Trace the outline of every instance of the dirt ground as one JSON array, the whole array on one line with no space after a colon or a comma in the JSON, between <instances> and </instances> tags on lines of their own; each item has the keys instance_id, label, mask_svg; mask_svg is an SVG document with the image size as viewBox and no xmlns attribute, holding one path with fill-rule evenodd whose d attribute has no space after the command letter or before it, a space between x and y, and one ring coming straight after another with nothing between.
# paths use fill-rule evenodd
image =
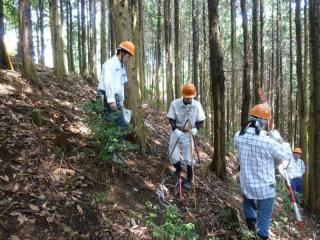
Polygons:
<instances>
[{"instance_id":1,"label":"dirt ground","mask_svg":"<svg viewBox=\"0 0 320 240\"><path fill-rule=\"evenodd\" d=\"M202 137L198 138L201 164L195 171L195 189L184 192L184 201L178 201L176 182L171 173L167 150L170 130L165 112L154 109L148 105L143 105L144 118L148 147L147 155L144 159L136 152L124 154L127 164L124 168L111 162L104 162L98 157L99 149L84 121L85 117L81 105L95 96L95 86L88 85L85 80L74 74L57 79L50 68L38 67L40 88L32 87L17 71L0 71L0 231L0 239L152 239L152 233L148 229L144 221L135 217L137 213L146 214L148 210L146 205L148 201L164 209L156 194L161 182L168 190L166 197L167 204L176 204L184 215L185 221L194 223L200 239L239 239L239 230L246 229L241 210L241 196L237 182L237 167L236 158L231 152L226 155L228 175L223 182L207 169L211 161L213 151L212 144ZM302 232L298 231L292 214L283 208L282 199L278 198L271 228L271 239L320 239L319 224L306 217L307 229ZM41 109L44 119L44 125L38 128L31 120L31 111L35 108ZM15 63L15 68L19 69L19 63Z\"/></svg>"}]
</instances>

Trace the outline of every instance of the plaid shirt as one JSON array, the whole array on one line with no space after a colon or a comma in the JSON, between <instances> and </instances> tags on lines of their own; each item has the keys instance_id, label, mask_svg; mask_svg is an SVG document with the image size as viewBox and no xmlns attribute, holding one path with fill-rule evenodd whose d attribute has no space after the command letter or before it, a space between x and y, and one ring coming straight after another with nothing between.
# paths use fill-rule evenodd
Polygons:
<instances>
[{"instance_id":1,"label":"plaid shirt","mask_svg":"<svg viewBox=\"0 0 320 240\"><path fill-rule=\"evenodd\" d=\"M300 159L293 159L288 163L287 170L288 175L290 179L299 178L303 177L302 176L305 172L305 167L304 162Z\"/></svg>"},{"instance_id":2,"label":"plaid shirt","mask_svg":"<svg viewBox=\"0 0 320 240\"><path fill-rule=\"evenodd\" d=\"M276 194L275 187L276 180L275 179L275 169L274 160L284 160L287 158L283 147L276 141L267 135L266 131L261 130L259 135L254 134L256 129L249 127L243 135L239 135L240 132L235 133L234 142L239 154L240 164L240 182L243 193L248 199L261 199L274 198Z\"/></svg>"}]
</instances>

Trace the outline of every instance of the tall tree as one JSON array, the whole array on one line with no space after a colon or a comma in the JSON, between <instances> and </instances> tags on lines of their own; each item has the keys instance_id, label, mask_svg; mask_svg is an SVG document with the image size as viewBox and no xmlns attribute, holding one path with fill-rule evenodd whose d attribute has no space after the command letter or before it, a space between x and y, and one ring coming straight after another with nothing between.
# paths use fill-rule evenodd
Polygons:
<instances>
[{"instance_id":1,"label":"tall tree","mask_svg":"<svg viewBox=\"0 0 320 240\"><path fill-rule=\"evenodd\" d=\"M171 0L164 0L164 31L165 43L166 63L166 72L167 102L167 108L168 110L173 99L173 93L172 74L172 37L171 39L172 33L171 35L172 30L170 22L171 22L170 6Z\"/></svg>"},{"instance_id":2,"label":"tall tree","mask_svg":"<svg viewBox=\"0 0 320 240\"><path fill-rule=\"evenodd\" d=\"M312 212L319 216L320 212L320 180L319 176L320 168L320 67L319 69L320 63L320 1L316 0L310 0L309 16L310 22L310 49L311 47L310 56L310 71L312 80L311 89L311 102L310 106L311 114L311 129L313 130L310 135L311 138L309 146L312 152L310 152L309 171L310 171L309 186L312 191L309 191L310 195L309 200L309 205Z\"/></svg>"},{"instance_id":3,"label":"tall tree","mask_svg":"<svg viewBox=\"0 0 320 240\"><path fill-rule=\"evenodd\" d=\"M252 41L253 61L253 103L255 104L259 103L259 71L258 54L259 56L258 47L259 40L258 37L258 0L252 0L252 27Z\"/></svg>"},{"instance_id":4,"label":"tall tree","mask_svg":"<svg viewBox=\"0 0 320 240\"><path fill-rule=\"evenodd\" d=\"M264 44L263 40L264 34L264 2L262 1L260 1L260 86L262 87L264 84Z\"/></svg>"},{"instance_id":5,"label":"tall tree","mask_svg":"<svg viewBox=\"0 0 320 240\"><path fill-rule=\"evenodd\" d=\"M298 108L300 120L299 122L300 124L299 128L300 130L300 142L302 149L304 149L302 156L303 159L307 161L308 157L307 152L307 123L306 108L307 104L306 97L306 85L303 81L302 62L302 42L301 19L301 8L300 4L301 4L300 0L296 0L295 16L296 34L296 70L298 86Z\"/></svg>"},{"instance_id":6,"label":"tall tree","mask_svg":"<svg viewBox=\"0 0 320 240\"><path fill-rule=\"evenodd\" d=\"M236 104L234 104L236 101L236 92L237 90L236 85L237 81L236 76L236 61L235 56L236 36L236 0L232 0L230 1L231 11L231 101L231 121L230 126L231 124L231 130L234 130L234 128L236 116L235 117L236 111Z\"/></svg>"},{"instance_id":7,"label":"tall tree","mask_svg":"<svg viewBox=\"0 0 320 240\"><path fill-rule=\"evenodd\" d=\"M81 43L81 58L82 56L81 63L82 63L81 67L80 72L83 76L87 77L88 73L87 64L87 56L86 37L86 27L85 8L85 0L82 0L80 1L81 5Z\"/></svg>"},{"instance_id":8,"label":"tall tree","mask_svg":"<svg viewBox=\"0 0 320 240\"><path fill-rule=\"evenodd\" d=\"M111 56L115 54L116 44L115 37L113 31L113 13L112 8L113 10L113 1L115 0L108 0L108 5L109 13L108 11L109 27L109 56Z\"/></svg>"},{"instance_id":9,"label":"tall tree","mask_svg":"<svg viewBox=\"0 0 320 240\"><path fill-rule=\"evenodd\" d=\"M289 134L288 132L289 138L289 142L294 143L294 128L293 119L294 113L293 106L293 54L292 31L292 1L289 1L289 114L289 123L288 129L289 127Z\"/></svg>"},{"instance_id":10,"label":"tall tree","mask_svg":"<svg viewBox=\"0 0 320 240\"><path fill-rule=\"evenodd\" d=\"M209 33L210 69L210 76L212 96L213 101L214 115L214 152L213 159L210 165L210 167L215 173L219 178L224 179L226 174L225 151L225 127L224 94L224 85L225 79L223 65L223 58L219 26L219 15L218 10L219 0L208 0L209 24L210 29Z\"/></svg>"},{"instance_id":11,"label":"tall tree","mask_svg":"<svg viewBox=\"0 0 320 240\"><path fill-rule=\"evenodd\" d=\"M89 41L88 52L88 78L90 82L94 82L97 81L97 74L96 57L96 53L97 49L96 44L97 46L96 33L96 0L89 0L89 18L88 37Z\"/></svg>"},{"instance_id":12,"label":"tall tree","mask_svg":"<svg viewBox=\"0 0 320 240\"><path fill-rule=\"evenodd\" d=\"M141 34L139 31L138 14L139 0L134 2L127 0L113 0L112 19L113 24L112 29L115 38L115 42L119 43L125 40L130 39L137 39ZM143 155L145 154L146 146L145 134L144 133L143 118L141 110L141 96L139 93L139 84L137 75L138 73L136 63L137 65L136 58L142 55L136 54L131 63L126 68L128 79L128 86L126 87L127 99L129 101L126 101L129 107L133 112L133 122L136 135L138 139L141 152ZM135 43L137 52L139 49L139 41Z\"/></svg>"},{"instance_id":13,"label":"tall tree","mask_svg":"<svg viewBox=\"0 0 320 240\"><path fill-rule=\"evenodd\" d=\"M106 35L107 37L106 26L106 17L107 19L106 12L106 0L101 0L101 18L100 27L101 31L100 44L100 58L101 64L102 66L107 59L107 40Z\"/></svg>"},{"instance_id":14,"label":"tall tree","mask_svg":"<svg viewBox=\"0 0 320 240\"><path fill-rule=\"evenodd\" d=\"M58 9L57 0L49 0L50 18L51 39L52 47L53 58L54 68L55 73L59 76L63 76L66 72L66 70L64 60L64 46L62 37L61 33L61 29L59 24Z\"/></svg>"},{"instance_id":15,"label":"tall tree","mask_svg":"<svg viewBox=\"0 0 320 240\"><path fill-rule=\"evenodd\" d=\"M45 50L44 35L44 0L39 0L38 5L39 3L39 19L40 37L40 64L45 64L45 59L44 54Z\"/></svg>"},{"instance_id":16,"label":"tall tree","mask_svg":"<svg viewBox=\"0 0 320 240\"><path fill-rule=\"evenodd\" d=\"M196 87L199 92L198 68L199 62L199 39L198 20L198 11L197 2L196 0L192 0L192 80Z\"/></svg>"},{"instance_id":17,"label":"tall tree","mask_svg":"<svg viewBox=\"0 0 320 240\"><path fill-rule=\"evenodd\" d=\"M4 21L3 2L4 1L0 0L0 69L8 69L9 67L6 59L7 59L5 51L4 40Z\"/></svg>"},{"instance_id":18,"label":"tall tree","mask_svg":"<svg viewBox=\"0 0 320 240\"><path fill-rule=\"evenodd\" d=\"M250 72L249 74L250 69L248 56L249 48L248 41L249 37L248 32L248 22L247 15L246 0L241 0L241 12L242 16L243 38L243 49L244 53L243 58L243 76L242 93L242 97L241 118L241 125L243 128L248 119L249 110L250 102Z\"/></svg>"},{"instance_id":19,"label":"tall tree","mask_svg":"<svg viewBox=\"0 0 320 240\"><path fill-rule=\"evenodd\" d=\"M156 44L155 49L156 47L156 60L155 79L155 85L156 101L156 105L159 110L160 106L160 75L161 53L160 47L161 41L161 0L157 1L157 31Z\"/></svg>"},{"instance_id":20,"label":"tall tree","mask_svg":"<svg viewBox=\"0 0 320 240\"><path fill-rule=\"evenodd\" d=\"M38 82L35 65L34 64L34 60L32 56L31 50L32 40L32 33L31 10L31 4L30 0L21 0L20 3L19 7L20 25L20 31L21 37L20 35L21 47L22 67L22 71L25 78L31 81L32 83L37 84Z\"/></svg>"},{"instance_id":21,"label":"tall tree","mask_svg":"<svg viewBox=\"0 0 320 240\"><path fill-rule=\"evenodd\" d=\"M180 34L179 33L180 29L179 18L179 0L174 0L174 23L175 37L174 41L175 45L174 44L175 60L175 98L181 97L180 96L181 87L182 83L180 77L181 60L180 55L180 43L179 38Z\"/></svg>"},{"instance_id":22,"label":"tall tree","mask_svg":"<svg viewBox=\"0 0 320 240\"><path fill-rule=\"evenodd\" d=\"M81 34L81 4L79 0L77 3L77 27L78 43L78 61L79 73L82 73L82 57Z\"/></svg>"},{"instance_id":23,"label":"tall tree","mask_svg":"<svg viewBox=\"0 0 320 240\"><path fill-rule=\"evenodd\" d=\"M138 52L140 56L136 59L138 59L141 61L137 62L137 66L139 74L138 73L139 79L138 78L141 95L141 101L145 101L145 89L146 85L145 78L145 63L144 65L145 59L144 39L144 33L143 14L143 6L142 1L144 0L140 0L136 2L137 4L136 8L138 9L137 16L138 14L138 27L137 32L139 32L138 38L137 41L139 41L139 47Z\"/></svg>"},{"instance_id":24,"label":"tall tree","mask_svg":"<svg viewBox=\"0 0 320 240\"><path fill-rule=\"evenodd\" d=\"M67 29L67 49L68 67L69 71L74 72L74 65L73 46L73 18L71 1L69 0L67 0L66 3L66 11Z\"/></svg>"}]
</instances>

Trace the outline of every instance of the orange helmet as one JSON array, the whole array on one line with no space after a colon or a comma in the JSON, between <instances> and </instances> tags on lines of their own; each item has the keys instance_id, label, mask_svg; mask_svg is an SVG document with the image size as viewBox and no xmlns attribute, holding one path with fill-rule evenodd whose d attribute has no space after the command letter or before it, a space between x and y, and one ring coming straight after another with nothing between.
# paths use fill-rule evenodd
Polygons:
<instances>
[{"instance_id":1,"label":"orange helmet","mask_svg":"<svg viewBox=\"0 0 320 240\"><path fill-rule=\"evenodd\" d=\"M182 96L186 98L194 98L196 95L196 86L195 88L194 84L190 83L188 83L184 85L181 92Z\"/></svg>"},{"instance_id":2,"label":"orange helmet","mask_svg":"<svg viewBox=\"0 0 320 240\"><path fill-rule=\"evenodd\" d=\"M301 148L296 148L293 150L293 154L294 153L302 154L302 152Z\"/></svg>"},{"instance_id":3,"label":"orange helmet","mask_svg":"<svg viewBox=\"0 0 320 240\"><path fill-rule=\"evenodd\" d=\"M266 120L268 120L270 116L271 111L270 110L270 109L267 105L263 104L258 104L254 106L253 106L250 111L250 115L253 116Z\"/></svg>"},{"instance_id":4,"label":"orange helmet","mask_svg":"<svg viewBox=\"0 0 320 240\"><path fill-rule=\"evenodd\" d=\"M120 43L117 49L121 49L125 50L131 54L133 57L135 54L135 46L132 42L128 41L124 41Z\"/></svg>"}]
</instances>

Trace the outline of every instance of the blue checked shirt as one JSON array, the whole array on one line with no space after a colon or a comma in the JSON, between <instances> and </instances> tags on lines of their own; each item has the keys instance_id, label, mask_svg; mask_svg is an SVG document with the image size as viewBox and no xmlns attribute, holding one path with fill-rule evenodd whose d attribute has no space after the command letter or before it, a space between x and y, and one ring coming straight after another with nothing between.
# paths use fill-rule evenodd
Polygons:
<instances>
[{"instance_id":1,"label":"blue checked shirt","mask_svg":"<svg viewBox=\"0 0 320 240\"><path fill-rule=\"evenodd\" d=\"M239 135L240 132L235 133L234 142L238 152L240 163L240 182L243 194L248 198L256 200L261 199L274 198L276 194L275 183L276 185L275 172L275 165L274 160L286 160L287 156L282 146L268 135L266 131L261 130L259 135L256 135L254 128L249 127L246 131L244 135Z\"/></svg>"}]
</instances>

